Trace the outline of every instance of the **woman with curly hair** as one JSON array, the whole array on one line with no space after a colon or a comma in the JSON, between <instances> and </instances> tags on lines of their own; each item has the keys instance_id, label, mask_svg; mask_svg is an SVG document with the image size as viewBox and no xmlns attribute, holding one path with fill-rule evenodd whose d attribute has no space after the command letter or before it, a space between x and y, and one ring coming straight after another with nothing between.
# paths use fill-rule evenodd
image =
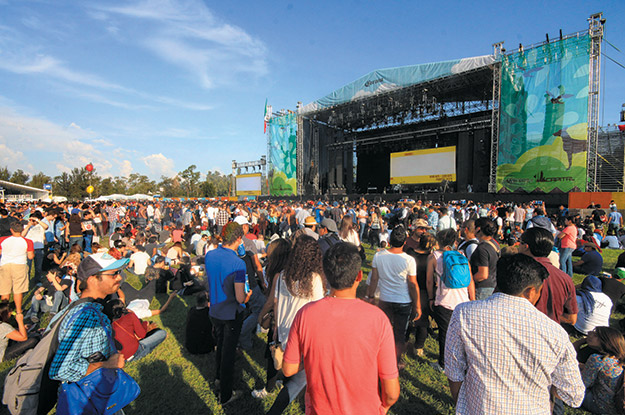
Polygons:
<instances>
[{"instance_id":1,"label":"woman with curly hair","mask_svg":"<svg viewBox=\"0 0 625 415\"><path fill-rule=\"evenodd\" d=\"M326 284L322 266L322 255L319 245L315 239L304 234L296 240L284 269L275 279L274 305L275 315L275 326L274 339L276 346L282 349L286 346L290 329L296 314L304 305L323 298L326 292ZM286 380L284 389L280 392L268 414L281 414L288 404L296 398L306 385L306 376L303 370Z\"/></svg>"},{"instance_id":2,"label":"woman with curly hair","mask_svg":"<svg viewBox=\"0 0 625 415\"><path fill-rule=\"evenodd\" d=\"M267 299L265 304L258 317L258 323L265 328L269 323L269 331L267 337L268 341L265 352L265 357L267 360L267 367L266 369L267 377L266 385L261 389L252 390L252 396L261 399L267 397L274 388L276 383L279 372L275 369L270 349L270 343L273 338L275 333L273 320L274 312L274 302L275 282L280 274L284 269L286 264L289 259L291 251L291 242L283 238L279 238L269 244L267 248L267 257L266 266L264 272L266 286L271 287L267 293Z\"/></svg>"}]
</instances>

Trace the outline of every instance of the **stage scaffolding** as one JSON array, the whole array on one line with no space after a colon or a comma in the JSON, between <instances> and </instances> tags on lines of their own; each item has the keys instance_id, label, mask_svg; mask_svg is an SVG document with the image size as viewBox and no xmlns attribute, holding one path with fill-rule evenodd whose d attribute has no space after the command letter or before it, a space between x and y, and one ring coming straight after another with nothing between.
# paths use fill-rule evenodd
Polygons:
<instances>
[{"instance_id":1,"label":"stage scaffolding","mask_svg":"<svg viewBox=\"0 0 625 415\"><path fill-rule=\"evenodd\" d=\"M600 191L598 184L598 129L600 82L601 64L601 46L603 39L603 25L605 21L602 16L602 12L590 16L589 20L589 33L591 40L589 74L588 109L588 143L587 166L588 181L587 182L587 191Z\"/></svg>"}]
</instances>

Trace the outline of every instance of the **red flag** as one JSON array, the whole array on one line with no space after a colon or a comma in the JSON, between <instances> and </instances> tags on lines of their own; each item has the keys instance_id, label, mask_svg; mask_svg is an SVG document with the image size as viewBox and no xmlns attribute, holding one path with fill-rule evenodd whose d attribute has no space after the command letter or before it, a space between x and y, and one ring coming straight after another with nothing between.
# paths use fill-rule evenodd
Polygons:
<instances>
[{"instance_id":1,"label":"red flag","mask_svg":"<svg viewBox=\"0 0 625 415\"><path fill-rule=\"evenodd\" d=\"M625 124L621 125L618 125L618 129L622 132L625 131Z\"/></svg>"}]
</instances>

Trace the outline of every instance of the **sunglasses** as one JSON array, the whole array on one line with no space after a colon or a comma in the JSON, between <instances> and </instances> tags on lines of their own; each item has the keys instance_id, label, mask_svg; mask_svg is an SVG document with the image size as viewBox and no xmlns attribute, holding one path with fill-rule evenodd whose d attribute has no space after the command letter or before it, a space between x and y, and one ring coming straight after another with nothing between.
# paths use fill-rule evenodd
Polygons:
<instances>
[{"instance_id":1,"label":"sunglasses","mask_svg":"<svg viewBox=\"0 0 625 415\"><path fill-rule=\"evenodd\" d=\"M121 269L119 269L114 272L115 273L110 274L106 273L99 273L99 275L104 276L109 276L114 277L122 274L123 270Z\"/></svg>"}]
</instances>

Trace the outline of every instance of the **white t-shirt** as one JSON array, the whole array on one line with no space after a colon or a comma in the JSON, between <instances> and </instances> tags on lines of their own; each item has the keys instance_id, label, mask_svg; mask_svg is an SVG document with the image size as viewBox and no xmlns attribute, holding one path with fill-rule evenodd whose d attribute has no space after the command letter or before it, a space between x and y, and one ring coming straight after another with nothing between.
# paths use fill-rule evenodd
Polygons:
<instances>
[{"instance_id":1,"label":"white t-shirt","mask_svg":"<svg viewBox=\"0 0 625 415\"><path fill-rule=\"evenodd\" d=\"M144 274L146 269L148 265L148 261L151 257L145 252L140 251L132 254L130 259L134 264L134 270L135 274L142 275Z\"/></svg>"},{"instance_id":2,"label":"white t-shirt","mask_svg":"<svg viewBox=\"0 0 625 415\"><path fill-rule=\"evenodd\" d=\"M416 276L416 262L414 258L403 252L398 254L392 253L387 250L382 250L375 254L372 261L372 267L377 269L379 277L378 283L380 290L380 301L396 303L411 303L412 301L408 288L407 278L409 275Z\"/></svg>"},{"instance_id":3,"label":"white t-shirt","mask_svg":"<svg viewBox=\"0 0 625 415\"><path fill-rule=\"evenodd\" d=\"M0 238L0 246L2 250L2 253L0 257L0 266L7 264L14 264L27 265L27 251L33 251L33 241L22 237L17 237L11 236L9 237Z\"/></svg>"},{"instance_id":4,"label":"white t-shirt","mask_svg":"<svg viewBox=\"0 0 625 415\"><path fill-rule=\"evenodd\" d=\"M39 224L37 224L29 229L25 237L33 241L33 245L34 249L43 249L44 247L45 235L45 231L43 227Z\"/></svg>"},{"instance_id":5,"label":"white t-shirt","mask_svg":"<svg viewBox=\"0 0 625 415\"><path fill-rule=\"evenodd\" d=\"M596 327L601 326L609 326L609 320L613 303L607 295L601 292L590 292L595 301L593 313L587 314L585 313L582 301L580 295L576 296L578 305L577 321L574 327L583 334L587 334Z\"/></svg>"},{"instance_id":6,"label":"white t-shirt","mask_svg":"<svg viewBox=\"0 0 625 415\"><path fill-rule=\"evenodd\" d=\"M323 284L320 275L313 273L312 292L312 297L308 298L294 297L289 291L281 273L276 284L276 288L275 297L278 301L276 312L276 323L278 335L278 340L285 348L290 329L297 312L305 305L311 302L316 301L324 297Z\"/></svg>"},{"instance_id":7,"label":"white t-shirt","mask_svg":"<svg viewBox=\"0 0 625 415\"><path fill-rule=\"evenodd\" d=\"M351 229L346 238L339 238L343 241L351 243L355 245L356 246L360 246L360 241L358 235L358 234L355 230Z\"/></svg>"}]
</instances>

